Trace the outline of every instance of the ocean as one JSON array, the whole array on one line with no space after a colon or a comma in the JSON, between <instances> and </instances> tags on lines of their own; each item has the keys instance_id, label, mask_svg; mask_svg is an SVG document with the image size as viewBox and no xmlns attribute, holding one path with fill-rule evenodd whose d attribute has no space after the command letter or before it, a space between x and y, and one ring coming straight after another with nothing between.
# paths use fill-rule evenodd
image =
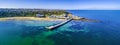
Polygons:
<instances>
[{"instance_id":1,"label":"ocean","mask_svg":"<svg viewBox=\"0 0 120 45\"><path fill-rule=\"evenodd\" d=\"M0 45L120 45L120 35L119 37L120 31L120 20L119 22L120 16L120 10L68 10L68 12L70 12L75 15L83 17L94 20L97 20L101 22L85 22L76 20L72 20L72 21L58 28L51 31L50 31L44 28L47 26L53 25L62 22L60 21L48 21L40 20L42 21L38 20L12 20L0 21Z\"/></svg>"}]
</instances>

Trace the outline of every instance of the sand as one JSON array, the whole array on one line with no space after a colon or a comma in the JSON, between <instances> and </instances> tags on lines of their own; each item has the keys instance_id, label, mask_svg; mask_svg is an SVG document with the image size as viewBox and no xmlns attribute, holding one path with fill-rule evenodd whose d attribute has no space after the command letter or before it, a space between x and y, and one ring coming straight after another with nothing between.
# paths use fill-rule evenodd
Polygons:
<instances>
[{"instance_id":1,"label":"sand","mask_svg":"<svg viewBox=\"0 0 120 45\"><path fill-rule=\"evenodd\" d=\"M62 19L52 18L47 17L45 18L33 17L9 17L5 18L0 18L0 22L2 20L44 20L53 21L57 20L64 21L66 19Z\"/></svg>"}]
</instances>

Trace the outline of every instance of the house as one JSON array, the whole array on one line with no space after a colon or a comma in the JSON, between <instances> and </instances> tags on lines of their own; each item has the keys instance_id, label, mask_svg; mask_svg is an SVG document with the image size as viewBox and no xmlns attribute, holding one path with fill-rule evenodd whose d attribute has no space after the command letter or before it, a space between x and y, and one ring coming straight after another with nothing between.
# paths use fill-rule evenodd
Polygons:
<instances>
[{"instance_id":1,"label":"house","mask_svg":"<svg viewBox=\"0 0 120 45\"><path fill-rule=\"evenodd\" d=\"M52 18L57 18L57 16L55 15L52 15L48 17Z\"/></svg>"},{"instance_id":2,"label":"house","mask_svg":"<svg viewBox=\"0 0 120 45\"><path fill-rule=\"evenodd\" d=\"M55 18L64 19L67 18L63 15L51 15L50 18Z\"/></svg>"},{"instance_id":3,"label":"house","mask_svg":"<svg viewBox=\"0 0 120 45\"><path fill-rule=\"evenodd\" d=\"M36 13L36 17L45 18L45 15L37 14Z\"/></svg>"}]
</instances>

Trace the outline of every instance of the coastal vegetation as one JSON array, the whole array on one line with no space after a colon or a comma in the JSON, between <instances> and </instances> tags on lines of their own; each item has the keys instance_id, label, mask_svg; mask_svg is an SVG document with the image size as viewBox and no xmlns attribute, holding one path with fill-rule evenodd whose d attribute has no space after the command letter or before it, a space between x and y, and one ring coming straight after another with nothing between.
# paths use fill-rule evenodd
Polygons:
<instances>
[{"instance_id":1,"label":"coastal vegetation","mask_svg":"<svg viewBox=\"0 0 120 45\"><path fill-rule=\"evenodd\" d=\"M69 19L80 20L87 19L82 17L80 17L72 14L72 13L65 11L67 10L62 10L48 9L32 9L18 8L19 9L11 8L7 9L9 8L0 8L0 20L10 20L10 19L14 20L12 19L17 20L28 20L26 19L31 20L35 20L33 19L37 20L35 19L40 20L50 20L59 19L57 20L62 19ZM9 18L10 17L12 18ZM37 17L39 18L36 18Z\"/></svg>"},{"instance_id":2,"label":"coastal vegetation","mask_svg":"<svg viewBox=\"0 0 120 45\"><path fill-rule=\"evenodd\" d=\"M38 14L41 14L46 16L55 15L60 15L68 13L69 12L67 12L64 10L54 10L50 9L52 10L46 9L0 9L0 18L7 17L35 17L37 13Z\"/></svg>"}]
</instances>

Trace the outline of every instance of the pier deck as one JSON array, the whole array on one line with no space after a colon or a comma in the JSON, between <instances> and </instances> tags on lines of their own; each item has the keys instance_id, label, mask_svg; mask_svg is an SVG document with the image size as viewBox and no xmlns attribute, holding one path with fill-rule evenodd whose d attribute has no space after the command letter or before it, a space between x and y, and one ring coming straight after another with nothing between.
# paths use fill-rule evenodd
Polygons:
<instances>
[{"instance_id":1,"label":"pier deck","mask_svg":"<svg viewBox=\"0 0 120 45\"><path fill-rule=\"evenodd\" d=\"M57 28L71 21L73 19L69 19L56 25L51 26L47 27L46 28L50 30Z\"/></svg>"}]
</instances>

